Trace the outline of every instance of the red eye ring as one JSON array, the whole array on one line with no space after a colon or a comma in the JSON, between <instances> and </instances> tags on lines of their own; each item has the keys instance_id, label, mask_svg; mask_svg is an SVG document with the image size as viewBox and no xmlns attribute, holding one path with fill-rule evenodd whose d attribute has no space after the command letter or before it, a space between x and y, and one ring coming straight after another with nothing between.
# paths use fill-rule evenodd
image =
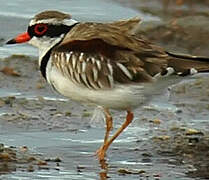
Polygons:
<instances>
[{"instance_id":1,"label":"red eye ring","mask_svg":"<svg viewBox=\"0 0 209 180\"><path fill-rule=\"evenodd\" d=\"M34 28L34 32L38 35L42 35L46 32L48 28L46 24L37 24Z\"/></svg>"}]
</instances>

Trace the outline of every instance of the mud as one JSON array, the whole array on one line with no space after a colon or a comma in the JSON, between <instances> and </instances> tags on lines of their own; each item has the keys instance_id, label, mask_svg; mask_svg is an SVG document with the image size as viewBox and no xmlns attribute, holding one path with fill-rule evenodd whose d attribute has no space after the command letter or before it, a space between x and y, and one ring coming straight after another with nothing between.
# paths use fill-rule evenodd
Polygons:
<instances>
[{"instance_id":1,"label":"mud","mask_svg":"<svg viewBox=\"0 0 209 180\"><path fill-rule=\"evenodd\" d=\"M14 54L6 58L0 58L0 144L0 173L2 178L13 179L17 178L40 179L62 179L66 178L75 179L151 179L205 179L209 178L209 134L208 130L209 108L209 73L187 77L180 83L173 85L161 96L155 97L148 106L142 107L135 110L135 120L116 142L112 145L108 153L107 161L99 163L94 155L95 150L102 144L104 132L104 123L100 120L91 122L93 108L82 106L65 98L53 91L41 76L37 64L37 57ZM147 1L143 0L131 1L117 0L124 6L128 6L154 16L159 17L160 21L147 21L142 23L138 33L148 39L170 51L205 56L209 56L208 28L209 4L206 0L201 2L175 1ZM114 121L114 130L121 125L125 117L125 113L113 111ZM0 47L5 42L5 36L0 41Z\"/></svg>"},{"instance_id":2,"label":"mud","mask_svg":"<svg viewBox=\"0 0 209 180\"><path fill-rule=\"evenodd\" d=\"M23 171L32 172L43 169L47 170L52 169L59 171L59 163L63 161L58 157L52 158L48 158L44 159L44 157L29 150L27 146L17 147L12 146L8 147L5 147L4 144L1 144L0 151L0 175L6 174L10 173L14 171Z\"/></svg>"}]
</instances>

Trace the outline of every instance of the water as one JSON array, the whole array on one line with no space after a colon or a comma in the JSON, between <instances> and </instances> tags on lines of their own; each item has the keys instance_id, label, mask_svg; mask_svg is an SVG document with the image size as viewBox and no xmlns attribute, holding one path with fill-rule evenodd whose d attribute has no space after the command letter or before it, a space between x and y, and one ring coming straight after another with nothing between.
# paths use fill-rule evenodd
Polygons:
<instances>
[{"instance_id":1,"label":"water","mask_svg":"<svg viewBox=\"0 0 209 180\"><path fill-rule=\"evenodd\" d=\"M102 171L98 162L94 155L95 150L100 146L103 141L104 133L104 128L98 127L89 127L89 121L77 115L80 114L80 106L71 103L69 107L74 107L73 114L75 110L77 116L73 116L68 119L59 118L59 114L55 118L51 120L49 114L52 113L46 104L46 109L32 109L31 112L34 116L40 117L44 119L48 119L52 130L46 128L43 124L38 125L33 121L23 121L22 127L15 127L19 125L18 121L11 126L4 123L0 124L0 143L15 146L21 146L25 145L33 151L41 154L45 157L61 157L62 161L60 164L59 171L52 167L48 170L37 170L33 172L29 172L18 169L16 171L0 176L0 179L17 180L33 179L36 180L44 180L85 179L100 179ZM0 37L5 41L26 30L30 18L40 11L48 9L53 9L68 12L76 19L80 21L97 21L104 22L139 16L145 21L154 20L159 20L158 18L135 10L123 7L110 0L52 0L48 1L38 0L16 0L8 1L0 0L0 18L1 26ZM153 174L163 172L163 179L170 179L170 176L175 177L182 177L186 179L182 171L181 167L175 167L175 171L178 172L171 175L167 173L173 171L173 168L162 162L161 158L153 156L151 162L144 162L142 154L149 152L150 144L145 141L152 137L153 127L149 127L149 122L138 121L145 115L151 115L152 119L158 115L158 110L173 113L176 109L172 106L168 106L167 97L162 97L160 102L155 103L157 107L152 110L143 111L143 109L137 109L135 113L136 119L134 123L115 141L114 146L108 151L108 175L113 179L131 179L129 180L139 179L142 175L119 175L118 169L123 168L145 170L147 174L151 174L150 180L153 179ZM22 54L37 57L37 50L29 45L7 46L0 42L0 58L8 57L13 54ZM10 96L12 95L19 98L26 97L29 101L35 98L37 90L32 92L27 92L19 90L12 90L6 87L0 88L0 97ZM118 128L122 121L125 117L124 113L113 113L117 120L115 124ZM47 89L45 93L45 97L57 97L53 103L56 104L60 97L56 96L52 91ZM1 114L6 112L21 111L17 108L10 108L6 109L0 109ZM63 126L63 129L52 129L57 126ZM76 131L72 131L71 127L76 127ZM80 172L78 166L84 167ZM65 107L59 111L67 110L66 105ZM39 116L39 110L43 113ZM26 109L23 113L30 111ZM32 90L28 87L28 91ZM80 121L84 121L83 125ZM163 98L167 99L164 102ZM37 125L34 129L34 124ZM71 119L73 121L66 121ZM143 140L145 144L141 143Z\"/></svg>"},{"instance_id":2,"label":"water","mask_svg":"<svg viewBox=\"0 0 209 180\"><path fill-rule=\"evenodd\" d=\"M74 17L79 19L86 20L98 21L98 20L102 21L113 20L130 17L137 16L143 17L143 19L157 19L148 15L144 15L144 14L134 10L125 8L109 0L104 1L98 0L92 0L88 1L82 0L63 0L58 2L55 0L51 0L50 2L46 1L34 1L30 0L26 1L22 0L17 0L10 2L6 3L2 0L0 1L2 5L0 9L1 13L0 14L2 15L14 17L31 18L35 14L38 12L48 9L54 9L66 12L70 12Z\"/></svg>"},{"instance_id":3,"label":"water","mask_svg":"<svg viewBox=\"0 0 209 180\"><path fill-rule=\"evenodd\" d=\"M137 11L131 9L125 8L109 0L104 1L100 0L88 0L90 1L82 0L63 0L59 2L55 0L45 1L38 0L40 1L27 0L29 1L20 0L16 0L5 2L4 0L0 0L1 5L0 10L0 16L1 28L0 37L6 40L16 35L25 31L29 22L29 19L39 12L46 10L57 10L69 13L73 16L74 19L81 21L97 21L104 22L133 17L140 16L144 21L154 19L159 19L150 15L146 15ZM31 47L26 45L21 45L23 46L13 47L13 48L6 46L1 47L0 52L0 56L3 57L16 53L23 53L27 55L37 55L37 50Z\"/></svg>"},{"instance_id":4,"label":"water","mask_svg":"<svg viewBox=\"0 0 209 180\"><path fill-rule=\"evenodd\" d=\"M17 169L17 171L6 175L2 175L0 178L13 180L22 179L57 179L98 179L99 177L100 168L97 160L93 155L96 149L100 146L103 141L104 132L104 128L94 128L86 129L81 126L79 131L77 133L69 131L49 131L31 130L27 128L17 128L14 126L8 126L4 124L1 124L0 129L0 142L7 145L20 146L26 145L30 149L35 152L41 153L45 156L50 157L50 156L54 157L58 156L62 158L63 162L59 171L51 169L32 172L22 172ZM139 16L145 20L158 19L131 9L125 8L111 1L93 0L65 0L59 1L53 0L47 1L35 0L18 0L6 1L0 0L0 16L1 26L0 37L5 41L26 30L30 18L31 18L37 13L44 10L53 9L70 13L74 19L81 21L97 21L104 22ZM25 44L17 46L7 46L3 44L0 47L0 58L7 57L13 54L22 54L32 56L37 56L37 50L34 48ZM126 143L134 144L137 139L132 133L137 132L141 129L141 132L146 131L146 129L141 128L135 128L138 130L126 131L115 143L115 145L121 147L126 147ZM19 98L26 93L3 88L0 92L1 97L9 96L13 95ZM83 173L78 173L76 167L78 165L86 167ZM117 177L117 168L112 170L115 177ZM120 164L120 160L115 159L116 164ZM2 115L8 110L2 110ZM114 162L114 158L112 156L110 161ZM127 162L124 158L122 162ZM139 177L134 177L132 179L136 179ZM34 95L30 93L32 98ZM29 100L31 98L26 95Z\"/></svg>"}]
</instances>

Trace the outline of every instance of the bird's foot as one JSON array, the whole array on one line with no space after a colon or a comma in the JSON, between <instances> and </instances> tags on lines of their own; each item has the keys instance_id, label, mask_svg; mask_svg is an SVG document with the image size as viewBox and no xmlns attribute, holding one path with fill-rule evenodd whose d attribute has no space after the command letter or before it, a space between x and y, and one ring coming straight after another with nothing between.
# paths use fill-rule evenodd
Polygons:
<instances>
[{"instance_id":1,"label":"bird's foot","mask_svg":"<svg viewBox=\"0 0 209 180\"><path fill-rule=\"evenodd\" d=\"M99 161L101 161L105 160L106 152L105 147L104 149L104 145L102 146L96 151L96 155L97 155Z\"/></svg>"}]
</instances>

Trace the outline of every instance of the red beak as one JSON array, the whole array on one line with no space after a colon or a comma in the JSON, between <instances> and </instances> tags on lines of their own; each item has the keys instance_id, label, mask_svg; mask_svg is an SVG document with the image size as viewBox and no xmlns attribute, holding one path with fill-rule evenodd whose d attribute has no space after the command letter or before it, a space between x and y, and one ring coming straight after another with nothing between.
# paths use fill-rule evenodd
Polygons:
<instances>
[{"instance_id":1,"label":"red beak","mask_svg":"<svg viewBox=\"0 0 209 180\"><path fill-rule=\"evenodd\" d=\"M26 33L23 33L19 35L15 38L8 41L6 44L13 44L20 43L24 43L30 40L31 38L28 33L29 32L24 32Z\"/></svg>"}]
</instances>

